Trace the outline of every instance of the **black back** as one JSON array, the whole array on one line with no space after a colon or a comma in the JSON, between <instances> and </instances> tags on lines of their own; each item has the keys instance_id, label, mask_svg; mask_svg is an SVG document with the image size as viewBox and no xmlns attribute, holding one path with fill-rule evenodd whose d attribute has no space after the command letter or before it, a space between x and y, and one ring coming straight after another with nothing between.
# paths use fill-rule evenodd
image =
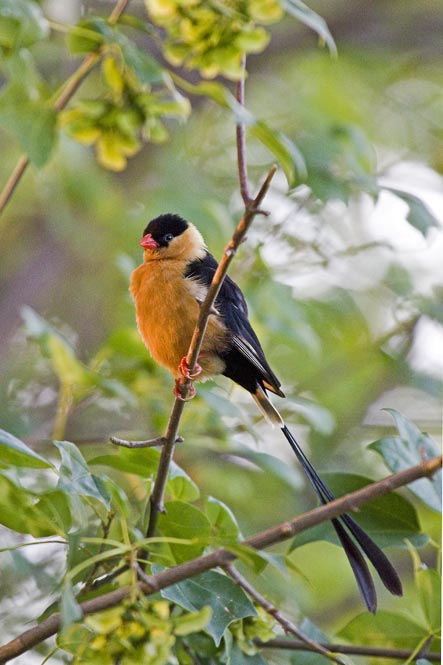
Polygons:
<instances>
[{"instance_id":1,"label":"black back","mask_svg":"<svg viewBox=\"0 0 443 665\"><path fill-rule=\"evenodd\" d=\"M259 341L248 319L248 310L246 302L240 289L230 277L226 275L215 303L216 308L222 317L230 335L231 344L227 350L220 354L226 363L226 367L223 374L249 391L254 393L259 385L272 391L279 395L284 396L280 388L280 383L268 364ZM203 258L195 260L188 265L184 277L197 280L206 286L210 285L218 265L218 263L208 251Z\"/></svg>"}]
</instances>

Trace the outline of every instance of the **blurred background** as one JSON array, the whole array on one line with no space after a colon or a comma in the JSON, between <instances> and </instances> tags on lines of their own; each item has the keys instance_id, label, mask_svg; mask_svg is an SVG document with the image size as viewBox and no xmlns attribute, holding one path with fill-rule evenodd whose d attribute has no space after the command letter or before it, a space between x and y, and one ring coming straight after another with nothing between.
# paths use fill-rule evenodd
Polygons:
<instances>
[{"instance_id":1,"label":"blurred background","mask_svg":"<svg viewBox=\"0 0 443 665\"><path fill-rule=\"evenodd\" d=\"M233 265L231 276L241 285L250 306L251 320L288 399L277 404L320 471L344 471L376 479L388 473L381 459L366 444L396 430L384 408L396 408L438 440L441 426L443 198L443 7L440 1L310 1L310 6L326 19L338 46L338 60L319 47L315 35L288 17L272 29L271 44L263 54L249 57L246 104L255 115L295 140L304 157L308 171L303 183L288 193L286 178L280 170L264 204L270 216L257 218ZM86 457L108 450L111 433L136 438L155 436L164 429L172 403L172 379L152 361L138 338L128 284L130 272L141 261L140 236L149 219L163 212L175 212L194 222L204 234L210 251L218 258L242 211L237 182L233 115L212 103L191 97L193 112L186 124L169 123L170 141L161 145L146 144L121 173L107 172L96 163L93 150L60 133L54 156L40 171L31 165L0 220L0 425L48 456L53 437L78 443ZM261 421L249 396L222 379L198 387L198 398L186 408L180 432L187 442L177 450L177 460L204 491L233 507L245 536L314 506L315 501L294 464L293 481L301 490L296 494L280 473L262 473L253 462L255 453L272 454L293 465L281 437ZM355 613L360 603L345 559L335 546L315 541L293 551L295 606L280 578L267 580L267 588L290 614L306 613L325 631L339 631L335 588L329 595L329 580L343 580L340 620ZM51 39L34 45L33 53L48 88L57 89L79 62L66 52L63 33L54 29ZM4 631L14 633L14 612L46 587L36 579L36 589L18 589L19 576L5 584L11 562L0 564ZM114 3L47 0L41 4L50 20L70 24L86 14L109 15ZM249 177L256 188L274 159L256 139L248 139ZM5 183L22 151L13 133L1 127L0 183ZM422 505L417 506L423 531L438 539L439 524L434 512ZM93 99L101 78L98 70L90 75L77 94L78 99ZM391 553L406 580L412 580L409 553L397 549ZM404 602L380 592L384 609L398 611ZM22 574L46 564L21 554ZM435 548L422 549L423 560L435 565ZM130 12L143 15L143 3L131 0ZM47 339L58 339L57 350ZM5 543L13 536L5 529Z\"/></svg>"}]
</instances>

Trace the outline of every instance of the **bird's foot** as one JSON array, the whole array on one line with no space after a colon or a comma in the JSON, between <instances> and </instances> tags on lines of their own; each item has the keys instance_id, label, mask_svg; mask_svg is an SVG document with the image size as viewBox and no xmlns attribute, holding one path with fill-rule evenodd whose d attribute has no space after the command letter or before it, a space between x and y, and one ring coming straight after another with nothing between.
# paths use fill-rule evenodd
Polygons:
<instances>
[{"instance_id":1,"label":"bird's foot","mask_svg":"<svg viewBox=\"0 0 443 665\"><path fill-rule=\"evenodd\" d=\"M183 385L180 379L176 379L174 388L173 393L178 400L185 402L192 400L195 397L196 391L192 382L189 386L189 393L188 397L183 397L181 390ZM191 377L186 377L189 378Z\"/></svg>"},{"instance_id":2,"label":"bird's foot","mask_svg":"<svg viewBox=\"0 0 443 665\"><path fill-rule=\"evenodd\" d=\"M202 370L201 365L197 362L195 363L194 370L192 374L190 373L190 369L187 362L187 358L188 357L184 356L181 361L178 368L181 374L187 379L193 381L201 374Z\"/></svg>"}]
</instances>

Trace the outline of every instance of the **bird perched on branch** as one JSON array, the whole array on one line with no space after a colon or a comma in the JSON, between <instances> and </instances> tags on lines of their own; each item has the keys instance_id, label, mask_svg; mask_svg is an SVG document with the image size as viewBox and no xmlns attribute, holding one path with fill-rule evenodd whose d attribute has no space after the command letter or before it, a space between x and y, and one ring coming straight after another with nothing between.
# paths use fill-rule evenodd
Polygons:
<instances>
[{"instance_id":1,"label":"bird perched on branch","mask_svg":"<svg viewBox=\"0 0 443 665\"><path fill-rule=\"evenodd\" d=\"M267 361L259 341L248 319L248 309L242 292L232 279L225 277L209 319L198 360L191 375L186 358L199 310L218 265L213 256L207 251L203 238L194 225L174 214L164 214L152 220L145 229L140 243L144 250L144 262L132 273L130 289L135 302L138 328L145 344L156 361L170 371L175 378L174 394L180 398L180 382L183 376L192 380L205 380L222 373L249 392L268 421L280 428L291 447L322 504L330 503L334 498L269 399L268 391L284 398L280 383ZM374 583L363 553L374 566L386 588L395 595L402 595L402 587L397 572L381 549L348 514L332 519L332 523L354 573L361 595L368 609L375 613L377 601Z\"/></svg>"}]
</instances>

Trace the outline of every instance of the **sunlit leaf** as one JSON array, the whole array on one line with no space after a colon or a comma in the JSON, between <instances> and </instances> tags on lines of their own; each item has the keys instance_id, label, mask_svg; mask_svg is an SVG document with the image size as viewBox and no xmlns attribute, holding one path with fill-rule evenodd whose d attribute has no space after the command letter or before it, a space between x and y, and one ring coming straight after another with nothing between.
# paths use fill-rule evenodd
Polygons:
<instances>
[{"instance_id":1,"label":"sunlit leaf","mask_svg":"<svg viewBox=\"0 0 443 665\"><path fill-rule=\"evenodd\" d=\"M244 617L256 615L256 610L247 596L230 578L215 571L209 571L162 590L160 595L188 610L193 611L199 610L203 607L210 606L212 610L212 617L207 627L208 631L218 646L225 630L231 622ZM154 566L153 572L159 568Z\"/></svg>"},{"instance_id":2,"label":"sunlit leaf","mask_svg":"<svg viewBox=\"0 0 443 665\"><path fill-rule=\"evenodd\" d=\"M48 468L53 465L30 448L22 441L10 433L0 429L0 461L7 464L32 468Z\"/></svg>"},{"instance_id":3,"label":"sunlit leaf","mask_svg":"<svg viewBox=\"0 0 443 665\"><path fill-rule=\"evenodd\" d=\"M30 534L35 537L44 537L60 534L60 529L54 520L48 516L47 506L43 505L41 510L38 504L38 496L31 492L20 488L9 479L0 474L0 492L1 500L0 523L14 531L19 533Z\"/></svg>"}]
</instances>

